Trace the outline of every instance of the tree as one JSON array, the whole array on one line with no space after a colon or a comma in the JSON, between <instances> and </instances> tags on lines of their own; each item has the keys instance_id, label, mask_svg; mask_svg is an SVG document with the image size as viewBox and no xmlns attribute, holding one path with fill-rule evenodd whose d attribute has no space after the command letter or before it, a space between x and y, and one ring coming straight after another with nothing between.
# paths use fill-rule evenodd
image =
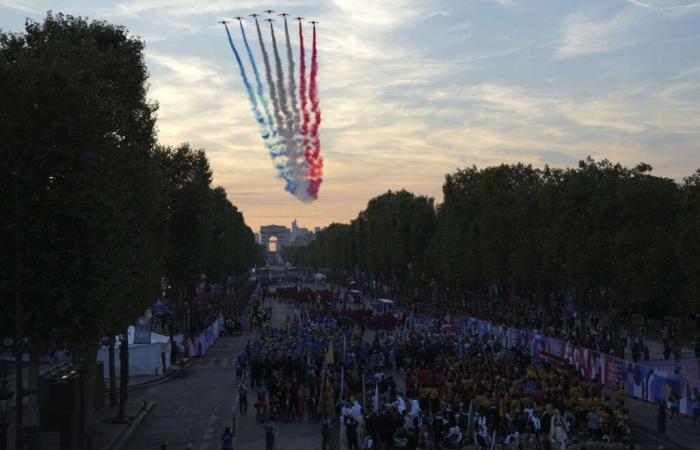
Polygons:
<instances>
[{"instance_id":1,"label":"tree","mask_svg":"<svg viewBox=\"0 0 700 450\"><path fill-rule=\"evenodd\" d=\"M86 366L87 394L84 404L87 420L81 426L83 436L91 417L95 354L100 338L114 329L114 317L132 320L143 310L142 306L156 289L160 268L159 247L161 231L150 216L159 210L159 183L150 163L154 139L155 107L146 100L147 73L143 59L143 42L130 36L124 28L82 18L49 13L43 23L28 21L24 34L0 33L0 139L3 143L0 166L4 175L0 184L1 198L11 198L13 190L21 199L15 207L2 202L3 213L19 209L20 222L12 223L13 214L3 214L0 232L4 241L13 225L22 229L24 240L8 239L21 254L22 268L11 263L2 265L22 274L24 288L14 285L9 270L2 273L2 286L22 293L25 309L20 322L35 346L46 348L55 343L68 343Z\"/></svg>"}]
</instances>

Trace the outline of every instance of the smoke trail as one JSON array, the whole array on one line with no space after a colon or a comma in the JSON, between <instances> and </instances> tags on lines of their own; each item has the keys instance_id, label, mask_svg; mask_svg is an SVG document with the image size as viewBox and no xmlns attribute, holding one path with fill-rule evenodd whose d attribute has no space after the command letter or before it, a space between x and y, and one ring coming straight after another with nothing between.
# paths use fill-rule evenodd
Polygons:
<instances>
[{"instance_id":1,"label":"smoke trail","mask_svg":"<svg viewBox=\"0 0 700 450\"><path fill-rule=\"evenodd\" d=\"M269 133L266 128L264 119L259 109L257 100L247 77L247 75L239 54L235 46L228 28L224 22L224 25L230 46L238 64L241 76L248 95L249 100L257 122L260 125L263 139L269 139Z\"/></svg>"},{"instance_id":2,"label":"smoke trail","mask_svg":"<svg viewBox=\"0 0 700 450\"><path fill-rule=\"evenodd\" d=\"M294 120L295 127L298 128L300 115L299 108L297 102L296 95L295 66L290 37L287 20L284 16L284 25L286 42L288 66L288 88Z\"/></svg>"},{"instance_id":3,"label":"smoke trail","mask_svg":"<svg viewBox=\"0 0 700 450\"><path fill-rule=\"evenodd\" d=\"M277 124L281 125L283 122L279 107L279 102L276 90L275 85L272 79L271 68L268 55L265 46L257 18L255 18L256 29L261 49L268 87L270 91L270 97L273 104L274 116Z\"/></svg>"},{"instance_id":4,"label":"smoke trail","mask_svg":"<svg viewBox=\"0 0 700 450\"><path fill-rule=\"evenodd\" d=\"M272 78L272 72L268 54L266 50L258 20L255 18L256 29L262 53L268 87L270 91L270 96L273 106L274 115L277 126L279 128L278 132L281 136L281 144L276 146L276 153L280 156L286 156L288 146L287 143L288 137L284 132L284 120L281 114L280 107L280 101L278 97L276 88ZM278 169L283 165L289 178L284 178L287 182L286 190L295 195L298 195L298 176L289 164L280 163L275 165ZM290 184L290 179L295 181Z\"/></svg>"},{"instance_id":5,"label":"smoke trail","mask_svg":"<svg viewBox=\"0 0 700 450\"><path fill-rule=\"evenodd\" d=\"M313 199L318 198L318 191L322 182L322 174L323 160L320 156L320 141L318 137L318 131L321 121L321 114L317 92L317 75L318 71L317 54L317 46L316 29L314 24L313 29L313 39L310 78L309 91L309 99L311 103L311 110L314 116L314 121L311 127L310 133L311 137L311 149L305 154L309 168L308 175L309 181L309 185L307 189L309 196Z\"/></svg>"},{"instance_id":6,"label":"smoke trail","mask_svg":"<svg viewBox=\"0 0 700 450\"><path fill-rule=\"evenodd\" d=\"M277 80L277 89L279 93L279 98L280 108L285 117L286 121L285 124L287 133L293 130L292 121L293 119L288 107L287 94L285 86L281 60L278 49L274 28L272 22L269 23L274 56Z\"/></svg>"},{"instance_id":7,"label":"smoke trail","mask_svg":"<svg viewBox=\"0 0 700 450\"><path fill-rule=\"evenodd\" d=\"M300 20L299 23L300 60L300 68L299 73L300 83L299 87L300 107L302 115L302 122L300 131L302 136L304 152L306 154L309 143L308 134L309 130L310 116L307 106L307 92L306 71L305 48L302 24Z\"/></svg>"},{"instance_id":8,"label":"smoke trail","mask_svg":"<svg viewBox=\"0 0 700 450\"><path fill-rule=\"evenodd\" d=\"M230 47L236 59L245 88L256 120L260 127L262 136L270 154L273 159L273 163L278 170L278 175L287 182L285 189L291 192L296 192L298 183L284 164L283 158L284 154L280 152L278 146L273 142L268 141L271 136L262 113L260 111L256 97L248 78L242 61L226 24L224 25Z\"/></svg>"},{"instance_id":9,"label":"smoke trail","mask_svg":"<svg viewBox=\"0 0 700 450\"><path fill-rule=\"evenodd\" d=\"M270 32L275 62L277 81L277 88L279 95L279 100L280 108L286 119L286 126L280 128L280 133L283 137L286 146L287 164L290 170L299 181L303 182L306 176L307 169L305 166L303 158L297 158L300 151L296 137L296 133L293 115L288 106L288 96L285 85L282 65L273 24L270 21ZM308 195L305 188L295 193L300 200L305 201L309 201Z\"/></svg>"},{"instance_id":10,"label":"smoke trail","mask_svg":"<svg viewBox=\"0 0 700 450\"><path fill-rule=\"evenodd\" d=\"M267 125L272 137L276 137L277 135L274 118L271 113L268 100L265 94L264 88L253 53L249 44L242 22L239 21L239 24L243 40L253 71L255 78L257 90L257 94L261 104L262 104L265 114Z\"/></svg>"},{"instance_id":11,"label":"smoke trail","mask_svg":"<svg viewBox=\"0 0 700 450\"><path fill-rule=\"evenodd\" d=\"M301 181L305 181L307 170L306 164L304 156L305 150L304 137L300 135L301 117L296 95L295 65L287 19L285 15L284 20L284 27L286 43L288 70L288 90L292 115L292 123L293 127L292 132L293 151L294 165L298 170L299 177ZM310 197L302 200L307 201L311 201ZM304 193L308 190L302 189Z\"/></svg>"}]
</instances>

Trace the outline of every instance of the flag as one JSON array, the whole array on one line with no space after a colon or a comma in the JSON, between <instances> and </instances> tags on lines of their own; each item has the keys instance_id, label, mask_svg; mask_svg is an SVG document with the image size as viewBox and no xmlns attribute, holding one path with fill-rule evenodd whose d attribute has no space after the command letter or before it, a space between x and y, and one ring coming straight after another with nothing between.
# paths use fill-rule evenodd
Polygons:
<instances>
[{"instance_id":1,"label":"flag","mask_svg":"<svg viewBox=\"0 0 700 450\"><path fill-rule=\"evenodd\" d=\"M375 394L373 400L373 408L376 414L377 413L379 412L379 387L378 383L376 384L375 385Z\"/></svg>"},{"instance_id":2,"label":"flag","mask_svg":"<svg viewBox=\"0 0 700 450\"><path fill-rule=\"evenodd\" d=\"M467 431L467 435L471 435L474 430L474 400L473 400L471 401L470 402L469 409L469 413Z\"/></svg>"},{"instance_id":3,"label":"flag","mask_svg":"<svg viewBox=\"0 0 700 450\"><path fill-rule=\"evenodd\" d=\"M333 345L332 341L329 340L326 355L326 363L330 365L334 365L334 354Z\"/></svg>"},{"instance_id":4,"label":"flag","mask_svg":"<svg viewBox=\"0 0 700 450\"><path fill-rule=\"evenodd\" d=\"M363 382L362 386L363 390L363 402L362 404L363 410L367 411L366 410L366 386L365 379L366 381L366 377L363 373Z\"/></svg>"},{"instance_id":5,"label":"flag","mask_svg":"<svg viewBox=\"0 0 700 450\"><path fill-rule=\"evenodd\" d=\"M342 355L342 359L341 364L343 364L343 366L346 362L346 334L343 334L343 342Z\"/></svg>"}]
</instances>

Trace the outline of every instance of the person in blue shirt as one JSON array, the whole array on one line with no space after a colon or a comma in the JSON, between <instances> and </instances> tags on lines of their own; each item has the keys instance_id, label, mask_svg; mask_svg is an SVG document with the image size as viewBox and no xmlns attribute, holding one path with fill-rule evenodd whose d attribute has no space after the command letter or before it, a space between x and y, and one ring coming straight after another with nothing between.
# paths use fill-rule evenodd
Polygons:
<instances>
[{"instance_id":1,"label":"person in blue shirt","mask_svg":"<svg viewBox=\"0 0 700 450\"><path fill-rule=\"evenodd\" d=\"M224 432L222 436L222 450L232 450L233 448L233 440L234 436L232 432L230 427L227 427Z\"/></svg>"}]
</instances>

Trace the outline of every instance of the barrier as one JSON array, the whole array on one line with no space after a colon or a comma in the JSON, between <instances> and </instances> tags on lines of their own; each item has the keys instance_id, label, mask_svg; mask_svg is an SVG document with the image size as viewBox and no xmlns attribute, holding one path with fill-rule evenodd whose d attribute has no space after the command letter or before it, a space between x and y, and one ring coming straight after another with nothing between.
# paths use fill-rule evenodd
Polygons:
<instances>
[{"instance_id":1,"label":"barrier","mask_svg":"<svg viewBox=\"0 0 700 450\"><path fill-rule=\"evenodd\" d=\"M495 325L488 321L471 317L462 319L462 328L471 333L477 333L481 339L491 333L505 348L520 347L527 347L534 358L544 356L549 359L574 365L579 372L589 380L597 380L610 389L624 389L629 396L649 402L665 405L671 392L679 399L680 413L692 416L692 404L691 395L694 387L700 390L700 380L687 376L673 373L675 365L673 361L651 362L650 366L625 360L576 345L564 340L522 330Z\"/></svg>"},{"instance_id":2,"label":"barrier","mask_svg":"<svg viewBox=\"0 0 700 450\"><path fill-rule=\"evenodd\" d=\"M196 357L203 356L214 343L220 334L224 327L225 322L222 316L219 316L212 324L198 335L185 337L181 334L173 337L173 340L177 343L178 347L183 346L188 357Z\"/></svg>"}]
</instances>

